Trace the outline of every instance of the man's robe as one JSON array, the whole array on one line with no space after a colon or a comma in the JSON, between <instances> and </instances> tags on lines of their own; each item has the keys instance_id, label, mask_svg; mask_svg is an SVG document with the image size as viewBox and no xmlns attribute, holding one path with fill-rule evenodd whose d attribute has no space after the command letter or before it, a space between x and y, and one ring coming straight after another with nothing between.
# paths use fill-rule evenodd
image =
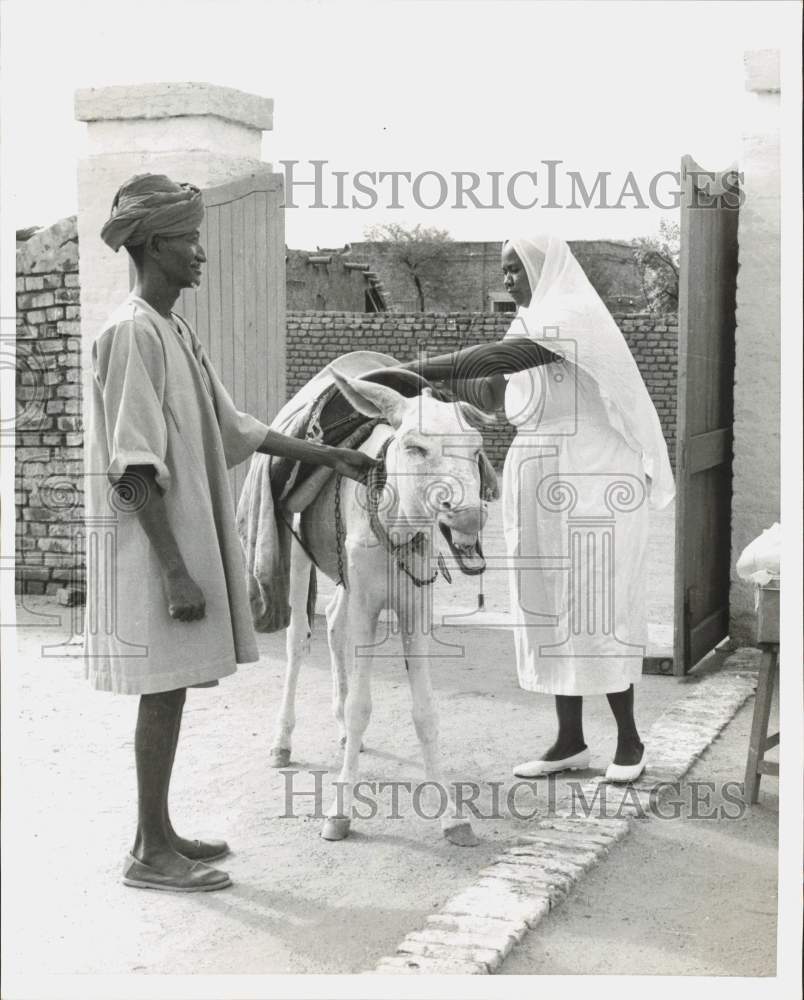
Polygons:
<instances>
[{"instance_id":1,"label":"man's robe","mask_svg":"<svg viewBox=\"0 0 804 1000\"><path fill-rule=\"evenodd\" d=\"M189 326L181 319L167 320L133 293L111 316L92 348L92 388L87 400L86 475L87 601L85 635L85 674L95 688L122 693L144 694L209 683L235 672L237 663L255 662L258 657L227 469L247 459L262 442L269 428L254 418L238 411ZM207 613L201 621L181 622L169 617L159 558L141 525L135 509L143 496L122 497L111 487L129 466L152 465L165 501L167 517L190 576L203 591Z\"/></svg>"}]
</instances>

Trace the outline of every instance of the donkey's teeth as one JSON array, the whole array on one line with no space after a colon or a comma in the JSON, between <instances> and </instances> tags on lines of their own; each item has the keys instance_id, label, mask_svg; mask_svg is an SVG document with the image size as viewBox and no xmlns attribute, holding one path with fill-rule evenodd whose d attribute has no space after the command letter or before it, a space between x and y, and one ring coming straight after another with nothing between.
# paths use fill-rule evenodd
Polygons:
<instances>
[{"instance_id":1,"label":"donkey's teeth","mask_svg":"<svg viewBox=\"0 0 804 1000\"><path fill-rule=\"evenodd\" d=\"M452 541L454 546L458 549L470 550L473 551L475 546L477 536L472 534L463 533L453 529L452 532Z\"/></svg>"}]
</instances>

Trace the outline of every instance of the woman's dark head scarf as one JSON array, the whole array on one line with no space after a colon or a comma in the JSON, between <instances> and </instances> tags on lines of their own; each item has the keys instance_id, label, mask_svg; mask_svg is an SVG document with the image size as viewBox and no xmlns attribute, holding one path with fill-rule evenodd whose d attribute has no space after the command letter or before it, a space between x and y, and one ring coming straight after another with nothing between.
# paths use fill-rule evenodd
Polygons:
<instances>
[{"instance_id":1,"label":"woman's dark head scarf","mask_svg":"<svg viewBox=\"0 0 804 1000\"><path fill-rule=\"evenodd\" d=\"M186 183L179 184L164 175L152 174L140 174L132 177L121 186L113 200L110 218L103 227L100 238L117 253L121 246L132 247L145 244L149 236L158 235L169 237L181 235L198 229L203 219L204 211L202 195L197 187Z\"/></svg>"}]
</instances>

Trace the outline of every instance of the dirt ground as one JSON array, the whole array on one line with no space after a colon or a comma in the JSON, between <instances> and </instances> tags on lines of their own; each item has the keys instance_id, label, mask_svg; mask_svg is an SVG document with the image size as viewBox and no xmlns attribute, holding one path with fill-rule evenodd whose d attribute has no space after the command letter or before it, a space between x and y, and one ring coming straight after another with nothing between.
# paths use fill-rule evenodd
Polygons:
<instances>
[{"instance_id":1,"label":"dirt ground","mask_svg":"<svg viewBox=\"0 0 804 1000\"><path fill-rule=\"evenodd\" d=\"M260 636L261 663L243 668L215 689L189 692L170 805L177 828L186 836L226 836L234 851L223 865L235 884L224 892L185 896L131 890L119 880L136 819L133 742L136 699L89 692L79 658L43 655L43 647L70 638L65 610L29 597L18 613L18 660L4 669L5 711L14 724L14 759L5 763L5 794L15 811L5 822L4 894L16 907L5 928L5 974L224 973L358 973L369 969L456 892L470 883L506 841L528 826L505 806L512 764L543 749L555 727L552 700L527 694L516 685L511 634L504 628L441 628L435 637L458 653L436 659L431 670L441 717L441 747L448 778L479 782L479 805L490 813L494 782L501 783L502 809L473 823L481 845L465 850L445 843L437 821L418 817L404 788L395 811L388 790L377 790L378 816L356 821L350 839L335 844L322 841L317 806L327 807L341 757L330 712L330 675L323 627L316 632L311 663L300 678L292 768L278 773L266 762L284 669L283 636ZM637 829L507 961L506 974L579 972L769 975L774 968L776 781L766 778L760 807L736 821L652 820ZM374 708L361 761L362 778L416 784L423 776L398 636L390 637L372 675ZM750 708L745 708L696 767L703 780L742 779ZM614 726L604 697L586 699L584 724L593 762L583 779L605 770L615 746ZM640 726L646 730L695 680L645 676L636 697ZM671 567L672 520L657 532L656 576L651 583L652 607L666 606ZM544 814L548 802L525 790L514 802L520 810ZM442 610L462 613L466 596L453 591ZM322 804L308 793L314 791L317 770L325 791ZM503 600L491 586L491 602ZM743 943L749 927L755 943Z\"/></svg>"},{"instance_id":2,"label":"dirt ground","mask_svg":"<svg viewBox=\"0 0 804 1000\"><path fill-rule=\"evenodd\" d=\"M539 973L608 975L617 972L633 975L744 976L775 976L777 874L778 780L762 777L759 802L738 819L704 818L725 805L720 789L744 765L754 700L743 707L690 773L688 782L698 782L701 818L657 819L636 823L630 837L587 877L539 929L518 946L503 965L501 973L510 975ZM708 782L716 786L710 800L707 796Z\"/></svg>"}]
</instances>

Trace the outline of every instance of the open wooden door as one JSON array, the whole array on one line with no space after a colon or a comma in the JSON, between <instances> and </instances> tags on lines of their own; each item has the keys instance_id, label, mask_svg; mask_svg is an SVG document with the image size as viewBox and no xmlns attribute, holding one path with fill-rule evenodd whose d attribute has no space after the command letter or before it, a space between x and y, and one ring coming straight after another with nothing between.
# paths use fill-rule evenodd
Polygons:
<instances>
[{"instance_id":1,"label":"open wooden door","mask_svg":"<svg viewBox=\"0 0 804 1000\"><path fill-rule=\"evenodd\" d=\"M735 172L706 172L687 155L682 160L681 246L679 300L678 411L677 425L674 674L684 675L728 634L731 521L733 395L736 320L737 232L739 197Z\"/></svg>"},{"instance_id":2,"label":"open wooden door","mask_svg":"<svg viewBox=\"0 0 804 1000\"><path fill-rule=\"evenodd\" d=\"M201 228L201 239L208 259L200 288L183 290L175 309L193 325L216 370L238 408L269 424L285 400L286 370L285 328L285 258L283 177L266 170L239 177L220 186L203 190L205 215ZM231 472L232 486L236 503L247 469L246 463Z\"/></svg>"}]
</instances>

